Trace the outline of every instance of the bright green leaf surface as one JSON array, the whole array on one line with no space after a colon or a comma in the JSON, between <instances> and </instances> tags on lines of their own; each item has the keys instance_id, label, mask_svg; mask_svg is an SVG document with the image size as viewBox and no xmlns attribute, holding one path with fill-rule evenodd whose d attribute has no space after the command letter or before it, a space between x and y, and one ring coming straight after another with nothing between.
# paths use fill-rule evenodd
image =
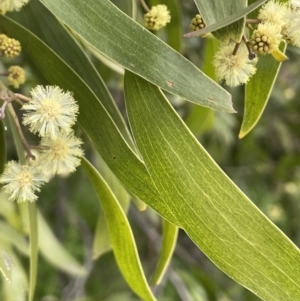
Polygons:
<instances>
[{"instance_id":1,"label":"bright green leaf surface","mask_svg":"<svg viewBox=\"0 0 300 301\"><path fill-rule=\"evenodd\" d=\"M129 194L109 168L103 159L99 156L97 156L97 166L100 173L106 182L107 183L123 209L126 214L130 203L130 196ZM108 229L105 218L103 212L100 212L98 219L95 233L94 237L93 248L93 258L95 259L99 257L111 249L111 244L109 236Z\"/></svg>"},{"instance_id":2,"label":"bright green leaf surface","mask_svg":"<svg viewBox=\"0 0 300 301\"><path fill-rule=\"evenodd\" d=\"M300 300L300 253L298 248L272 223L254 205L219 168L190 132L162 94L157 88L132 73L125 73L125 92L127 108L131 126L137 145L151 176L163 199L168 202L182 227L203 252L221 269L235 280L249 289L264 300L271 301L292 301Z\"/></svg>"},{"instance_id":3,"label":"bright green leaf surface","mask_svg":"<svg viewBox=\"0 0 300 301\"><path fill-rule=\"evenodd\" d=\"M259 57L259 60L256 66L257 68L256 72L250 79L246 86L245 93L245 103L244 116L239 135L239 139L245 137L255 126L259 120L263 113L269 99L271 93L281 65L282 64L277 61L270 55ZM286 45L282 45L280 48L281 51L285 51Z\"/></svg>"},{"instance_id":4,"label":"bright green leaf surface","mask_svg":"<svg viewBox=\"0 0 300 301\"><path fill-rule=\"evenodd\" d=\"M31 0L28 5L25 6L21 14L18 12L12 15L17 21L40 38L42 40L74 70L85 82L93 91L101 102L109 114L128 143L133 147L132 140L124 121L114 101L102 79L86 55L78 44L73 38L62 24L37 0Z\"/></svg>"},{"instance_id":5,"label":"bright green leaf surface","mask_svg":"<svg viewBox=\"0 0 300 301\"><path fill-rule=\"evenodd\" d=\"M130 225L124 212L111 190L103 178L91 164L86 159L82 159L82 166L91 181L98 196L105 214L111 241L116 260L123 275L132 290L145 301L154 301L156 300L149 287L142 268L139 258L135 242Z\"/></svg>"},{"instance_id":6,"label":"bright green leaf surface","mask_svg":"<svg viewBox=\"0 0 300 301\"><path fill-rule=\"evenodd\" d=\"M223 1L217 0L204 1L202 0L194 0L199 10L200 14L203 18L207 26L220 22L229 17L229 18L238 13L247 6L247 0L238 0L240 1L232 0ZM232 22L226 24L227 26L223 28L219 29L218 31L214 32L214 36L215 36L222 41L228 42L230 38L231 39L237 42L241 40L242 35L244 31L245 20L239 18L240 20L235 19L233 24Z\"/></svg>"},{"instance_id":7,"label":"bright green leaf surface","mask_svg":"<svg viewBox=\"0 0 300 301\"><path fill-rule=\"evenodd\" d=\"M162 236L162 245L158 261L153 275L150 282L151 285L156 285L160 284L164 276L170 262L177 242L178 233L178 229L179 228L174 225L163 219L162 224L163 231Z\"/></svg>"},{"instance_id":8,"label":"bright green leaf surface","mask_svg":"<svg viewBox=\"0 0 300 301\"><path fill-rule=\"evenodd\" d=\"M211 24L203 29L185 34L184 37L198 36L206 34L210 32L213 32L230 24L243 17L253 11L258 7L263 4L266 0L259 0L245 8L242 9L228 16L224 19L220 19L218 23ZM227 3L227 1L222 1L215 0L219 3ZM234 41L240 41L241 37L240 35L238 39ZM232 35L229 37L233 39ZM240 1L236 1L234 2L238 2Z\"/></svg>"},{"instance_id":9,"label":"bright green leaf surface","mask_svg":"<svg viewBox=\"0 0 300 301\"><path fill-rule=\"evenodd\" d=\"M54 235L52 231L41 214L42 213L38 213L39 237L39 248L41 253L51 264L55 266L59 269L71 275L80 276L85 276L86 272L85 268L79 264L75 258L64 248Z\"/></svg>"},{"instance_id":10,"label":"bright green leaf surface","mask_svg":"<svg viewBox=\"0 0 300 301\"><path fill-rule=\"evenodd\" d=\"M89 0L84 1L78 0L41 0L58 18L78 34L102 53L126 68L173 94L200 105L227 112L234 112L232 105L230 94L206 76L196 67L177 52L119 10L108 0L97 1Z\"/></svg>"},{"instance_id":11,"label":"bright green leaf surface","mask_svg":"<svg viewBox=\"0 0 300 301\"><path fill-rule=\"evenodd\" d=\"M143 163L135 154L125 141L116 127L114 123L103 106L98 100L95 95L73 71L52 51L41 41L23 27L8 18L0 16L0 23L10 35L19 40L22 44L22 48L32 59L43 74L51 84L58 85L63 89L72 91L80 107L80 113L78 119L80 124L93 143L95 147L110 168L126 187L134 194L171 222L178 225L178 223L174 215L170 210L169 205L161 199Z\"/></svg>"}]
</instances>

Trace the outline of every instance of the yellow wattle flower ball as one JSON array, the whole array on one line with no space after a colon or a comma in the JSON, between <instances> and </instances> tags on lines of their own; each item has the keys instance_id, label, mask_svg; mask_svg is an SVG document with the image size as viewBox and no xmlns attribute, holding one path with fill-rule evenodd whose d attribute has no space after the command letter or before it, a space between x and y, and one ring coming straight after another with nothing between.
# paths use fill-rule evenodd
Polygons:
<instances>
[{"instance_id":1,"label":"yellow wattle flower ball","mask_svg":"<svg viewBox=\"0 0 300 301\"><path fill-rule=\"evenodd\" d=\"M144 23L146 28L151 30L156 31L166 26L166 24L170 22L171 20L170 13L166 5L156 5L151 8L151 10L144 15Z\"/></svg>"}]
</instances>

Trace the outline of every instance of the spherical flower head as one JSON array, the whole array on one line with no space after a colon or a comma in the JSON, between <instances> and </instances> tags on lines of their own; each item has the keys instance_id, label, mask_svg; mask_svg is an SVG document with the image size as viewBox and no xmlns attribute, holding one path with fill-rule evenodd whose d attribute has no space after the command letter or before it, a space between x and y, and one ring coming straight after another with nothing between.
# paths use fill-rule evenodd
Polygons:
<instances>
[{"instance_id":1,"label":"spherical flower head","mask_svg":"<svg viewBox=\"0 0 300 301\"><path fill-rule=\"evenodd\" d=\"M213 63L215 67L217 79L220 81L225 80L226 85L233 87L243 84L247 83L249 79L256 71L255 65L257 61L257 58L250 60L248 50L245 44L240 44L237 52L234 56L233 53L235 46L235 44L230 44L226 46L222 46L216 54Z\"/></svg>"},{"instance_id":2,"label":"spherical flower head","mask_svg":"<svg viewBox=\"0 0 300 301\"><path fill-rule=\"evenodd\" d=\"M277 26L283 26L285 22L285 16L288 10L288 6L284 3L281 3L274 0L270 0L261 8L258 15L258 19L259 19L264 23L268 22L269 23L274 24Z\"/></svg>"},{"instance_id":3,"label":"spherical flower head","mask_svg":"<svg viewBox=\"0 0 300 301\"><path fill-rule=\"evenodd\" d=\"M249 43L252 49L256 52L263 55L270 53L275 50L277 50L282 39L281 30L281 26L277 26L274 24L269 23L265 23L263 24L259 24L256 30L254 30L251 39Z\"/></svg>"},{"instance_id":4,"label":"spherical flower head","mask_svg":"<svg viewBox=\"0 0 300 301\"><path fill-rule=\"evenodd\" d=\"M7 80L8 78L8 84L12 86L17 89L17 87L18 89L21 83L22 85L25 81L26 80L25 73L24 69L19 66L11 66L8 70L8 75Z\"/></svg>"},{"instance_id":5,"label":"spherical flower head","mask_svg":"<svg viewBox=\"0 0 300 301\"><path fill-rule=\"evenodd\" d=\"M204 28L205 26L206 28L206 25L203 19L200 14L197 14L192 20L190 24L190 28L192 31L196 31Z\"/></svg>"},{"instance_id":6,"label":"spherical flower head","mask_svg":"<svg viewBox=\"0 0 300 301\"><path fill-rule=\"evenodd\" d=\"M14 161L8 162L2 175L0 178L0 183L4 185L2 190L8 195L10 200L12 201L16 200L18 202L32 202L37 200L36 192L40 191L40 186L49 180L44 174L38 167L29 165L21 165Z\"/></svg>"},{"instance_id":7,"label":"spherical flower head","mask_svg":"<svg viewBox=\"0 0 300 301\"><path fill-rule=\"evenodd\" d=\"M0 3L0 14L4 15L8 11L10 6L10 1L12 0L1 0Z\"/></svg>"},{"instance_id":8,"label":"spherical flower head","mask_svg":"<svg viewBox=\"0 0 300 301\"><path fill-rule=\"evenodd\" d=\"M144 15L144 21L145 27L151 30L156 31L166 26L166 24L170 22L171 19L169 10L168 10L166 5L156 5L151 8L151 10Z\"/></svg>"},{"instance_id":9,"label":"spherical flower head","mask_svg":"<svg viewBox=\"0 0 300 301\"><path fill-rule=\"evenodd\" d=\"M4 55L9 58L13 58L19 56L21 52L21 47L20 42L12 38L4 38L1 44L0 45L0 52L3 56Z\"/></svg>"},{"instance_id":10,"label":"spherical flower head","mask_svg":"<svg viewBox=\"0 0 300 301\"><path fill-rule=\"evenodd\" d=\"M81 159L80 159L83 155L83 151L81 147L82 142L79 138L75 137L73 133L68 134L64 133L59 133L58 137L54 141L50 138L43 138L41 142L41 146L43 150L39 160L43 166L43 168L49 170L52 175L57 174L65 175L76 170L76 167L80 165Z\"/></svg>"},{"instance_id":11,"label":"spherical flower head","mask_svg":"<svg viewBox=\"0 0 300 301\"><path fill-rule=\"evenodd\" d=\"M282 31L283 37L287 43L288 43L295 46L300 47L300 10L294 10L287 13L286 18L286 23L283 27Z\"/></svg>"},{"instance_id":12,"label":"spherical flower head","mask_svg":"<svg viewBox=\"0 0 300 301\"><path fill-rule=\"evenodd\" d=\"M300 0L291 0L289 1L290 9L291 11L295 12L300 10Z\"/></svg>"},{"instance_id":13,"label":"spherical flower head","mask_svg":"<svg viewBox=\"0 0 300 301\"><path fill-rule=\"evenodd\" d=\"M29 2L29 0L9 0L9 4L8 11L19 11L23 6Z\"/></svg>"},{"instance_id":14,"label":"spherical flower head","mask_svg":"<svg viewBox=\"0 0 300 301\"><path fill-rule=\"evenodd\" d=\"M71 93L62 91L58 86L36 86L31 92L32 100L28 103L23 105L22 110L28 111L24 114L23 121L23 125L29 125L31 133L37 133L42 137L48 136L54 139L58 134L60 130L67 132L71 132L71 126L75 123L78 112L78 107Z\"/></svg>"}]
</instances>

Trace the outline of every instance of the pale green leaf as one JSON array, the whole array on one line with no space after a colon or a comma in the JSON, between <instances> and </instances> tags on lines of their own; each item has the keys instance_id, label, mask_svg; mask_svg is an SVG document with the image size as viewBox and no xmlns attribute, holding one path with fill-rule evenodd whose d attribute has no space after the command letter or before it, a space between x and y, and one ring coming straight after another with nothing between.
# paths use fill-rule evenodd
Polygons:
<instances>
[{"instance_id":1,"label":"pale green leaf","mask_svg":"<svg viewBox=\"0 0 300 301\"><path fill-rule=\"evenodd\" d=\"M0 174L2 174L6 160L6 140L5 129L4 124L2 120L0 120Z\"/></svg>"},{"instance_id":2,"label":"pale green leaf","mask_svg":"<svg viewBox=\"0 0 300 301\"><path fill-rule=\"evenodd\" d=\"M74 276L82 276L86 275L86 271L84 267L80 265L77 261L62 245L54 235L51 229L41 214L42 213L38 213L38 217L39 233L38 232L39 240L39 248L41 253L46 260L54 266L58 268L58 269L67 273Z\"/></svg>"},{"instance_id":3,"label":"pale green leaf","mask_svg":"<svg viewBox=\"0 0 300 301\"><path fill-rule=\"evenodd\" d=\"M195 36L199 36L212 32L216 33L215 32L215 31L221 28L226 27L224 30L226 30L227 26L232 23L244 17L245 15L250 13L256 9L263 4L266 0L258 0L252 4L247 7L237 11L223 19L220 19L219 22L210 23L209 26L208 26L203 29L185 34L184 36L187 37ZM243 33L243 31L241 31L239 36L236 37L239 39L235 39L231 36L228 37L232 39L237 42L241 41L241 36ZM215 0L214 2L220 3L224 3L223 5L227 6L227 1L222 1ZM238 28L239 28L239 31L241 27L241 23ZM237 3L241 1L233 1ZM231 35L231 32L227 33ZM208 3L210 2L206 2L204 3ZM199 1L201 0L196 0Z\"/></svg>"},{"instance_id":4,"label":"pale green leaf","mask_svg":"<svg viewBox=\"0 0 300 301\"><path fill-rule=\"evenodd\" d=\"M245 101L244 116L239 135L239 139L245 137L255 126L261 117L267 104L280 68L281 63L275 60L273 56L269 55L259 57L257 65L256 64L257 69L256 73L251 77L249 81L246 85L245 94ZM282 44L280 48L281 51L285 52L286 45Z\"/></svg>"},{"instance_id":5,"label":"pale green leaf","mask_svg":"<svg viewBox=\"0 0 300 301\"><path fill-rule=\"evenodd\" d=\"M163 219L162 222L162 226L163 230L162 235L162 246L160 252L159 258L153 275L151 278L150 285L156 285L160 284L162 279L165 274L171 260L176 245L178 233L178 229L179 228L174 225Z\"/></svg>"},{"instance_id":6,"label":"pale green leaf","mask_svg":"<svg viewBox=\"0 0 300 301\"><path fill-rule=\"evenodd\" d=\"M231 95L218 85L211 80L192 64L181 55L118 9L108 0L97 1L89 0L84 1L78 0L41 0L58 18L89 43L101 52L127 69L141 76L147 80L167 91L197 104L218 110L228 112L234 112L231 100Z\"/></svg>"},{"instance_id":7,"label":"pale green leaf","mask_svg":"<svg viewBox=\"0 0 300 301\"><path fill-rule=\"evenodd\" d=\"M126 216L122 208L113 194L111 190L100 174L97 171L86 159L82 159L82 166L93 185L105 214L110 236L110 238L117 263L126 281L133 291L145 301L154 301L156 300L149 287L142 268L139 258L135 242L131 228Z\"/></svg>"},{"instance_id":8,"label":"pale green leaf","mask_svg":"<svg viewBox=\"0 0 300 301\"><path fill-rule=\"evenodd\" d=\"M104 212L100 212L98 216L95 233L94 232L93 249L93 260L97 259L101 256L107 252L111 250L111 243L108 229L105 217L103 213Z\"/></svg>"},{"instance_id":9,"label":"pale green leaf","mask_svg":"<svg viewBox=\"0 0 300 301\"><path fill-rule=\"evenodd\" d=\"M7 248L3 242L2 239L2 237L0 237L0 271L4 277L4 279L10 283L11 283L12 277L12 273L14 266L14 264L9 253L7 252Z\"/></svg>"},{"instance_id":10,"label":"pale green leaf","mask_svg":"<svg viewBox=\"0 0 300 301\"><path fill-rule=\"evenodd\" d=\"M161 199L143 163L128 145L120 133L115 124L95 95L70 67L63 62L59 57L40 40L34 35L17 23L6 17L0 16L0 24L6 30L7 34L17 39L21 42L23 51L25 51L52 86L53 85L59 85L62 89L72 91L76 100L78 101L80 109L80 113L77 120L92 141L96 149L114 173L129 190L140 199L144 201L165 218L173 223L179 225L174 215L170 210L168 204ZM23 146L20 144L21 150Z\"/></svg>"},{"instance_id":11,"label":"pale green leaf","mask_svg":"<svg viewBox=\"0 0 300 301\"><path fill-rule=\"evenodd\" d=\"M97 166L100 173L110 188L126 214L128 210L130 203L130 196L129 194L109 168L103 159L99 156L97 156ZM108 229L103 212L100 211L95 232L93 246L93 259L97 258L111 249L111 244L109 236Z\"/></svg>"},{"instance_id":12,"label":"pale green leaf","mask_svg":"<svg viewBox=\"0 0 300 301\"><path fill-rule=\"evenodd\" d=\"M28 289L28 280L23 266L18 257L11 248L7 248L7 251L9 255L10 259L13 265L11 281L5 281L2 288L1 292L3 297L4 298L0 300L6 301L25 300L26 300L26 297Z\"/></svg>"},{"instance_id":13,"label":"pale green leaf","mask_svg":"<svg viewBox=\"0 0 300 301\"><path fill-rule=\"evenodd\" d=\"M30 231L29 235L30 247L30 274L29 291L29 295L28 299L29 301L33 301L34 300L34 296L36 285L37 278L38 260L38 231L37 214L37 210L36 203L34 202L32 203L28 202L29 224Z\"/></svg>"},{"instance_id":14,"label":"pale green leaf","mask_svg":"<svg viewBox=\"0 0 300 301\"><path fill-rule=\"evenodd\" d=\"M189 131L175 111L170 105L159 89L134 74L125 72L125 96L129 118L135 140L149 172L162 197L170 206L181 226L202 251L221 269L233 279L247 288L266 301L293 301L300 300L300 270L299 266L300 256L299 249L271 222L261 212L223 172Z\"/></svg>"},{"instance_id":15,"label":"pale green leaf","mask_svg":"<svg viewBox=\"0 0 300 301\"><path fill-rule=\"evenodd\" d=\"M6 222L0 221L0 240L5 242L8 244L14 245L17 249L25 255L28 256L29 254L29 246L27 241L25 237L17 231L11 226Z\"/></svg>"}]
</instances>

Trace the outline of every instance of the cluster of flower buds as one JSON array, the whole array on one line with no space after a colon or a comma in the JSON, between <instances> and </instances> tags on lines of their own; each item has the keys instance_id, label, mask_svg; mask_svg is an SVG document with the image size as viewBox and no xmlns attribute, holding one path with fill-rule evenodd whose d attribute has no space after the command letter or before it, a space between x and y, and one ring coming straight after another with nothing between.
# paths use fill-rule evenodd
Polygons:
<instances>
[{"instance_id":1,"label":"cluster of flower buds","mask_svg":"<svg viewBox=\"0 0 300 301\"><path fill-rule=\"evenodd\" d=\"M75 137L72 127L76 121L78 113L78 107L71 93L62 91L58 86L38 86L31 90L31 99L18 94L19 100L28 101L21 107L25 112L23 118L23 124L28 125L31 132L37 134L41 137L40 145L34 147L27 145L27 158L25 166L13 161L8 163L0 179L0 183L3 184L3 191L7 193L10 200L17 200L18 202L33 201L37 200L36 192L40 190L41 185L47 182L56 174L65 175L71 172L75 171L76 167L80 165L80 159L83 155L83 151L81 147L82 141ZM31 148L37 151L36 157L31 152Z\"/></svg>"},{"instance_id":2,"label":"cluster of flower buds","mask_svg":"<svg viewBox=\"0 0 300 301\"><path fill-rule=\"evenodd\" d=\"M252 75L256 73L256 64L259 58L254 54L261 55L271 54L276 58L287 58L279 50L279 46L282 41L295 46L300 47L300 36L299 32L300 20L300 0L289 0L289 2L284 3L277 0L270 0L259 10L258 19L245 21L254 24L258 24L252 30L251 38L248 41L244 34L242 42L237 44L231 43L228 45L222 45L216 54L213 62L216 72L216 76L219 81L224 81L226 85L233 87L247 83ZM191 30L198 30L202 28L202 18L199 16L193 19L191 25Z\"/></svg>"},{"instance_id":3,"label":"cluster of flower buds","mask_svg":"<svg viewBox=\"0 0 300 301\"><path fill-rule=\"evenodd\" d=\"M12 38L10 38L4 34L0 34L0 56L4 56L10 58L14 58L20 55L21 51L21 46L19 41ZM19 66L11 66L5 73L1 74L0 75L7 76L7 79L8 85L12 86L17 89L20 85L24 83L26 79L25 74L25 72L23 68Z\"/></svg>"}]
</instances>

